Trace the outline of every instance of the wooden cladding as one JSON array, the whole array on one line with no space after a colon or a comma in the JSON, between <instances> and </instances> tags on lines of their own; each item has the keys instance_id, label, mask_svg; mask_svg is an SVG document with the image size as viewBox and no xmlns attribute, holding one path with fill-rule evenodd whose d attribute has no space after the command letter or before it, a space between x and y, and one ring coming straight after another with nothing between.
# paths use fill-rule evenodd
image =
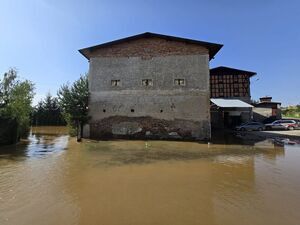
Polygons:
<instances>
[{"instance_id":1,"label":"wooden cladding","mask_svg":"<svg viewBox=\"0 0 300 225\"><path fill-rule=\"evenodd\" d=\"M211 97L214 98L222 97L226 98L231 97L250 97L250 80L248 75L211 75L210 78L210 83Z\"/></svg>"}]
</instances>

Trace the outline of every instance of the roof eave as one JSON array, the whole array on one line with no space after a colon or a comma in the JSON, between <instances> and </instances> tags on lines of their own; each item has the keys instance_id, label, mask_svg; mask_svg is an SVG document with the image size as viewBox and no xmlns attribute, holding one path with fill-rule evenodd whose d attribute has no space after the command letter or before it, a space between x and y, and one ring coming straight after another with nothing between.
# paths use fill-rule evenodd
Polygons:
<instances>
[{"instance_id":1,"label":"roof eave","mask_svg":"<svg viewBox=\"0 0 300 225\"><path fill-rule=\"evenodd\" d=\"M211 68L210 71L210 75L211 73L211 71L220 69L220 70L224 69L222 70L230 70L238 72L240 72L242 75L243 73L249 76L250 77L257 75L257 73L252 71L243 70L230 67L222 66L218 66L220 67ZM229 74L222 74L225 75L231 75ZM211 74L213 75L217 75L219 74Z\"/></svg>"},{"instance_id":2,"label":"roof eave","mask_svg":"<svg viewBox=\"0 0 300 225\"><path fill-rule=\"evenodd\" d=\"M215 44L216 46L216 48L212 53L209 49L209 60L215 59L214 58L216 55L221 49L224 45L220 44Z\"/></svg>"},{"instance_id":3,"label":"roof eave","mask_svg":"<svg viewBox=\"0 0 300 225\"><path fill-rule=\"evenodd\" d=\"M109 46L115 44L137 39L137 38L148 37L156 37L165 39L178 41L201 45L209 50L209 60L213 59L223 46L222 44L213 43L209 42L201 41L190 39L172 36L147 32L123 38L108 42L102 44L96 45L78 50L85 58L90 59L89 53L98 48L103 47Z\"/></svg>"},{"instance_id":4,"label":"roof eave","mask_svg":"<svg viewBox=\"0 0 300 225\"><path fill-rule=\"evenodd\" d=\"M90 60L90 57L84 52L88 49L81 49L77 51L82 54L86 59Z\"/></svg>"}]
</instances>

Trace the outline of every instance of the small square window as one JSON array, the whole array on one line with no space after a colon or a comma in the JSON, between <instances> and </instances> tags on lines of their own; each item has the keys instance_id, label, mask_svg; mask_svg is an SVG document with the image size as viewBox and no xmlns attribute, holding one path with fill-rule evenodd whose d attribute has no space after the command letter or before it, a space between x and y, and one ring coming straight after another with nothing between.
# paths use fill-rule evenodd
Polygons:
<instances>
[{"instance_id":1,"label":"small square window","mask_svg":"<svg viewBox=\"0 0 300 225\"><path fill-rule=\"evenodd\" d=\"M151 79L143 79L142 81L142 85L145 86L153 86L153 80Z\"/></svg>"},{"instance_id":2,"label":"small square window","mask_svg":"<svg viewBox=\"0 0 300 225\"><path fill-rule=\"evenodd\" d=\"M185 86L185 79L174 79L174 84L178 86Z\"/></svg>"},{"instance_id":3,"label":"small square window","mask_svg":"<svg viewBox=\"0 0 300 225\"><path fill-rule=\"evenodd\" d=\"M111 80L111 86L120 86L121 84L120 80Z\"/></svg>"}]
</instances>

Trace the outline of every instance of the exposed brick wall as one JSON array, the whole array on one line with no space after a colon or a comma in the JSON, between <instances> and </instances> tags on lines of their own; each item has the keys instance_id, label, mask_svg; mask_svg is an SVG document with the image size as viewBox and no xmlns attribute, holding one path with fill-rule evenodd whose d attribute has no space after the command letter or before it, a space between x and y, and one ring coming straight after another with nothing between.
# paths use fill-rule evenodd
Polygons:
<instances>
[{"instance_id":1,"label":"exposed brick wall","mask_svg":"<svg viewBox=\"0 0 300 225\"><path fill-rule=\"evenodd\" d=\"M190 140L207 140L210 136L209 131L210 133L209 121L202 121L198 122L180 119L172 120L166 120L153 118L148 116L146 117L135 117L117 116L113 116L101 120L90 123L90 138L95 139L125 138L126 139L167 139Z\"/></svg>"},{"instance_id":2,"label":"exposed brick wall","mask_svg":"<svg viewBox=\"0 0 300 225\"><path fill-rule=\"evenodd\" d=\"M156 38L144 38L114 45L95 50L91 52L91 57L142 57L146 59L158 56L183 55L193 55L198 54L203 55L210 54L207 48L194 44L187 43L176 41L169 41L164 39Z\"/></svg>"}]
</instances>

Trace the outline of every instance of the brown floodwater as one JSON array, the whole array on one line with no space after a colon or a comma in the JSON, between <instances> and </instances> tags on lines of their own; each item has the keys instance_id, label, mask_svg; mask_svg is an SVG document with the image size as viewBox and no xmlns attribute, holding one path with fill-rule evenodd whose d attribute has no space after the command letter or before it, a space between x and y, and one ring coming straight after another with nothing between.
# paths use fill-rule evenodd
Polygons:
<instances>
[{"instance_id":1,"label":"brown floodwater","mask_svg":"<svg viewBox=\"0 0 300 225\"><path fill-rule=\"evenodd\" d=\"M115 225L187 225L212 224L233 225L237 224L262 225L295 225L300 223L300 145L277 147L269 140L243 145L239 141L223 144L221 140L216 144L204 144L185 142L151 141L105 141L101 142L85 141L78 143L67 135L66 127L40 127L33 129L28 139L15 146L0 147L0 225L63 225L76 224L92 225L96 224Z\"/></svg>"}]
</instances>

